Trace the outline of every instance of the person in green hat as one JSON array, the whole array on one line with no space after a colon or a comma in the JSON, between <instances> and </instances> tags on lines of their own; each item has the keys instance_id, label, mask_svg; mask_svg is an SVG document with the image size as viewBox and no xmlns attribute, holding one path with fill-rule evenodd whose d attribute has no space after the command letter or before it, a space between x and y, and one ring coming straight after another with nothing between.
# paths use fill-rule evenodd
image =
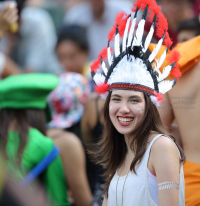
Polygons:
<instances>
[{"instance_id":1,"label":"person in green hat","mask_svg":"<svg viewBox=\"0 0 200 206\"><path fill-rule=\"evenodd\" d=\"M28 117L30 111L34 110L35 115L41 114L41 110L44 110L46 106L46 97L58 84L58 77L51 74L23 74L15 76L11 76L5 79L0 82L0 144L2 153L8 164L9 165L18 165L22 174L26 174L38 165L55 147L52 139L48 138L36 129L30 126L31 125ZM67 193L68 189L65 177L64 169L63 169L61 157L57 156L46 168L42 174L42 181L47 192L49 201L53 201L57 205L69 205ZM41 120L38 124L44 125L44 118L41 118ZM39 117L37 121L40 121Z\"/></svg>"}]
</instances>

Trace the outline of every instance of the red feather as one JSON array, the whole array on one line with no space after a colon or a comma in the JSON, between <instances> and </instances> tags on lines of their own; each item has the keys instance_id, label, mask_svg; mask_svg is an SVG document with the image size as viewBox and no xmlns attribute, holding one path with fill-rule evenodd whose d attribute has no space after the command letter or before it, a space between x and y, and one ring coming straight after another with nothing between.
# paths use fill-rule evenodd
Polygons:
<instances>
[{"instance_id":1,"label":"red feather","mask_svg":"<svg viewBox=\"0 0 200 206\"><path fill-rule=\"evenodd\" d=\"M160 102L164 101L163 95L160 93L156 93L158 92L154 91L154 95L157 99L159 103Z\"/></svg>"},{"instance_id":2,"label":"red feather","mask_svg":"<svg viewBox=\"0 0 200 206\"><path fill-rule=\"evenodd\" d=\"M114 39L114 35L116 31L116 25L113 25L113 26L109 33L108 32L108 37L109 41L113 41Z\"/></svg>"},{"instance_id":3,"label":"red feather","mask_svg":"<svg viewBox=\"0 0 200 206\"><path fill-rule=\"evenodd\" d=\"M133 12L134 10L135 12L136 8L141 9L144 11L144 10L148 4L148 9L151 8L152 8L154 11L157 5L155 0L137 0L132 9Z\"/></svg>"},{"instance_id":4,"label":"red feather","mask_svg":"<svg viewBox=\"0 0 200 206\"><path fill-rule=\"evenodd\" d=\"M107 84L95 85L95 91L100 94L102 94L108 91L108 84L106 83Z\"/></svg>"},{"instance_id":5,"label":"red feather","mask_svg":"<svg viewBox=\"0 0 200 206\"><path fill-rule=\"evenodd\" d=\"M93 63L90 67L91 71L97 72L96 71L100 66L100 60L98 59L93 62Z\"/></svg>"},{"instance_id":6,"label":"red feather","mask_svg":"<svg viewBox=\"0 0 200 206\"><path fill-rule=\"evenodd\" d=\"M173 42L172 41L169 36L169 34L167 31L164 39L164 45L165 45L169 48L170 48Z\"/></svg>"},{"instance_id":7,"label":"red feather","mask_svg":"<svg viewBox=\"0 0 200 206\"><path fill-rule=\"evenodd\" d=\"M171 64L175 62L178 63L178 62L180 58L180 53L176 50L172 51L167 57L167 59Z\"/></svg>"},{"instance_id":8,"label":"red feather","mask_svg":"<svg viewBox=\"0 0 200 206\"><path fill-rule=\"evenodd\" d=\"M178 65L178 62L175 67L171 70L170 74L171 74L177 79L181 77L182 76L182 72L181 74L179 67L178 69L179 66Z\"/></svg>"},{"instance_id":9,"label":"red feather","mask_svg":"<svg viewBox=\"0 0 200 206\"><path fill-rule=\"evenodd\" d=\"M147 4L145 3L151 1L149 0L137 0L136 2L136 6L139 10L140 9L144 10Z\"/></svg>"},{"instance_id":10,"label":"red feather","mask_svg":"<svg viewBox=\"0 0 200 206\"><path fill-rule=\"evenodd\" d=\"M131 10L133 11L131 12L136 12L136 11L138 7L137 8L137 3L134 3Z\"/></svg>"},{"instance_id":11,"label":"red feather","mask_svg":"<svg viewBox=\"0 0 200 206\"><path fill-rule=\"evenodd\" d=\"M154 0L151 8L154 14L157 15L161 12L161 7L156 4L156 0L155 2Z\"/></svg>"},{"instance_id":12,"label":"red feather","mask_svg":"<svg viewBox=\"0 0 200 206\"><path fill-rule=\"evenodd\" d=\"M116 25L118 25L119 33L121 38L123 36L126 24L126 23L128 16L123 10L122 12L120 12L117 14L115 22L116 22Z\"/></svg>"},{"instance_id":13,"label":"red feather","mask_svg":"<svg viewBox=\"0 0 200 206\"><path fill-rule=\"evenodd\" d=\"M98 57L99 63L101 58L103 59L101 60L106 60L107 56L107 47L105 47L105 49L104 47L100 53L99 53Z\"/></svg>"},{"instance_id":14,"label":"red feather","mask_svg":"<svg viewBox=\"0 0 200 206\"><path fill-rule=\"evenodd\" d=\"M168 31L168 23L165 16L160 12L158 15L158 20L156 26L156 35L160 38L164 35L165 31Z\"/></svg>"},{"instance_id":15,"label":"red feather","mask_svg":"<svg viewBox=\"0 0 200 206\"><path fill-rule=\"evenodd\" d=\"M177 51L175 50L171 52L167 58L167 61L171 63L172 65L172 63L176 63L175 67L172 69L170 73L176 78L180 78L182 74L181 73L178 67L179 67L178 62L180 58L180 53Z\"/></svg>"},{"instance_id":16,"label":"red feather","mask_svg":"<svg viewBox=\"0 0 200 206\"><path fill-rule=\"evenodd\" d=\"M123 36L126 24L126 23L128 16L125 12L121 11L123 12L119 12L116 17L115 19L115 23L112 27L112 28L108 34L108 39L109 41L113 41L114 39L115 34L117 25L118 25L119 33L121 37Z\"/></svg>"},{"instance_id":17,"label":"red feather","mask_svg":"<svg viewBox=\"0 0 200 206\"><path fill-rule=\"evenodd\" d=\"M161 7L157 5L155 1L154 2L152 5L149 16L148 20L151 22L153 21L154 16L155 14L157 19L158 17L158 15L161 11Z\"/></svg>"}]
</instances>

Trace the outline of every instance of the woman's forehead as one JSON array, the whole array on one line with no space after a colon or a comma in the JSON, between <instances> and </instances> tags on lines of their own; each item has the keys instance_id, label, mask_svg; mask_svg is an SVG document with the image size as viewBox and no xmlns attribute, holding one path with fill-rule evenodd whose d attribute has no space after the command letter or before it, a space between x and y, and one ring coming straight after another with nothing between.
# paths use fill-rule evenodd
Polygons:
<instances>
[{"instance_id":1,"label":"woman's forehead","mask_svg":"<svg viewBox=\"0 0 200 206\"><path fill-rule=\"evenodd\" d=\"M139 91L129 90L113 90L111 96L114 96L112 95L116 96L117 94L117 96L126 97L136 96L144 98L142 97L144 97L143 93Z\"/></svg>"}]
</instances>

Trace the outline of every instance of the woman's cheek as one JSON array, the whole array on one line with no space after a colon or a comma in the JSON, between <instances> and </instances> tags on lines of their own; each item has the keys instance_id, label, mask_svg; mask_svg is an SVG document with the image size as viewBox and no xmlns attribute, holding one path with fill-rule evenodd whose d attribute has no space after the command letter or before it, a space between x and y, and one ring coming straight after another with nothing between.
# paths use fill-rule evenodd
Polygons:
<instances>
[{"instance_id":1,"label":"woman's cheek","mask_svg":"<svg viewBox=\"0 0 200 206\"><path fill-rule=\"evenodd\" d=\"M132 107L132 111L135 115L139 116L143 115L144 111L144 107L139 105L137 106Z\"/></svg>"},{"instance_id":2,"label":"woman's cheek","mask_svg":"<svg viewBox=\"0 0 200 206\"><path fill-rule=\"evenodd\" d=\"M109 113L110 115L114 115L118 110L118 108L119 106L115 104L111 103L110 102L109 109Z\"/></svg>"}]
</instances>

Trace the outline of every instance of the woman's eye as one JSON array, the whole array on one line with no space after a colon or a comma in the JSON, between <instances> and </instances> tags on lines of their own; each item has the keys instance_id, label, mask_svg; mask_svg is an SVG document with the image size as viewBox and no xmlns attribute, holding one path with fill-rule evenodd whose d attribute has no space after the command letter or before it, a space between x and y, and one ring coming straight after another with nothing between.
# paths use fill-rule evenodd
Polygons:
<instances>
[{"instance_id":1,"label":"woman's eye","mask_svg":"<svg viewBox=\"0 0 200 206\"><path fill-rule=\"evenodd\" d=\"M118 98L114 98L111 100L116 101L120 101L120 99Z\"/></svg>"},{"instance_id":2,"label":"woman's eye","mask_svg":"<svg viewBox=\"0 0 200 206\"><path fill-rule=\"evenodd\" d=\"M130 102L136 103L134 102L139 102L139 100L135 99L131 99Z\"/></svg>"}]
</instances>

